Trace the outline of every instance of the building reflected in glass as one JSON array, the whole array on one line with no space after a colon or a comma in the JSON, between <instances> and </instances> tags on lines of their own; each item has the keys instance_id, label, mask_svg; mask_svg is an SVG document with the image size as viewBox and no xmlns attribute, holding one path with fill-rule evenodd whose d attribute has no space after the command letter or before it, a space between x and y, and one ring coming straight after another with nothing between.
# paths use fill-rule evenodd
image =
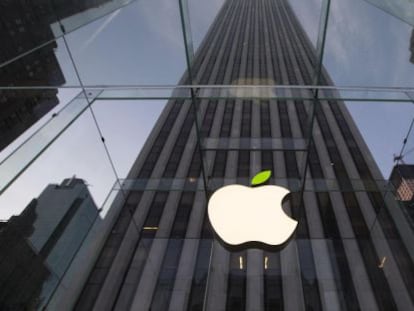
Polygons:
<instances>
[{"instance_id":1,"label":"building reflected in glass","mask_svg":"<svg viewBox=\"0 0 414 311\"><path fill-rule=\"evenodd\" d=\"M0 90L0 151L59 103L57 87L64 85L66 81L55 53L57 45L54 39L59 35L53 32L51 26L60 20L106 3L109 0L101 0L97 1L73 1L62 3L51 1L44 1L37 3L29 3L22 1L3 1L0 5L1 12L7 12L0 16L0 39L3 44L0 50L0 85L4 87L20 87L24 86L39 87L39 90L21 90L17 89L13 92ZM45 90L41 87L50 87Z\"/></svg>"}]
</instances>

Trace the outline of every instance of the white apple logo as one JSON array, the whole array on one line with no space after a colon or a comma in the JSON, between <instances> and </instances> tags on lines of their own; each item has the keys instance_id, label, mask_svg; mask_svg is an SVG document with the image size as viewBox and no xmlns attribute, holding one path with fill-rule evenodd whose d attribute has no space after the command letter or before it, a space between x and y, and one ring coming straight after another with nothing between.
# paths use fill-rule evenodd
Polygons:
<instances>
[{"instance_id":1,"label":"white apple logo","mask_svg":"<svg viewBox=\"0 0 414 311\"><path fill-rule=\"evenodd\" d=\"M260 242L272 246L277 246L283 244L291 237L297 226L297 221L286 215L282 208L282 200L290 191L280 186L269 185L252 188L236 184L222 187L213 194L208 203L208 215L213 228L218 235L225 243L235 246L250 242ZM270 178L271 171L263 171L256 175L252 180L252 185L258 185L263 183Z\"/></svg>"}]
</instances>

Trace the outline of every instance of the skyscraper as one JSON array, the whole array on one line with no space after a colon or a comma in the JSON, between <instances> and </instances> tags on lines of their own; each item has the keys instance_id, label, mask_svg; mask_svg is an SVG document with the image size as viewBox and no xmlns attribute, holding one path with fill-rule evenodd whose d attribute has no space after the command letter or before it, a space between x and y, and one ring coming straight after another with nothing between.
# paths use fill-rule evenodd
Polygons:
<instances>
[{"instance_id":1,"label":"skyscraper","mask_svg":"<svg viewBox=\"0 0 414 311\"><path fill-rule=\"evenodd\" d=\"M2 86L31 86L39 88L30 90L16 90L12 92L5 90L0 90L0 151L41 118L58 104L57 88L66 83L65 78L55 53L57 45L54 41L56 35L52 32L51 25L61 19L66 18L104 4L109 0L77 1L62 1L62 3L44 1L40 3L28 3L24 1L3 1L0 5L1 10L5 13L0 16L0 40L5 43L0 51L0 82ZM56 89L39 87L44 85L57 87Z\"/></svg>"},{"instance_id":2,"label":"skyscraper","mask_svg":"<svg viewBox=\"0 0 414 311\"><path fill-rule=\"evenodd\" d=\"M409 49L411 53L410 62L414 64L414 28L411 34L410 40L410 44Z\"/></svg>"},{"instance_id":3,"label":"skyscraper","mask_svg":"<svg viewBox=\"0 0 414 311\"><path fill-rule=\"evenodd\" d=\"M33 199L20 215L11 217L7 223L0 229L0 260L1 264L0 273L0 310L32 310L41 309L46 305L65 274L70 269L76 269L73 259L80 249L95 248L94 243L84 242L95 221L99 216L97 208L84 181L78 178L70 178L64 180L60 185L54 184L48 185L37 198ZM94 262L83 259L82 265L87 266Z\"/></svg>"},{"instance_id":4,"label":"skyscraper","mask_svg":"<svg viewBox=\"0 0 414 311\"><path fill-rule=\"evenodd\" d=\"M414 201L414 165L402 164L397 164L393 169L390 176L390 180L395 188L398 196L398 199L402 201Z\"/></svg>"},{"instance_id":5,"label":"skyscraper","mask_svg":"<svg viewBox=\"0 0 414 311\"><path fill-rule=\"evenodd\" d=\"M129 175L130 179L159 180L158 187L128 192L126 202L75 305L77 310L361 310L414 310L414 250L408 246L413 237L411 229L390 195L384 196L377 181L383 178L343 102L334 100L314 101L262 99L243 99L236 96L232 99L202 100L169 100ZM317 61L313 47L287 1L255 0L230 0L225 2L194 58L192 70L193 82L185 74L180 83L235 85L239 84L312 85ZM207 197L201 187L202 165L199 148L205 153L205 170L209 190L216 190L217 186L232 183L248 184L249 179L264 168L272 170L274 179L270 182L288 187L293 192L284 208L299 223L294 237L282 251L251 249L233 252L222 246L215 238L206 215ZM309 151L307 181L313 188L304 192L302 201L299 183L304 173L304 151L300 146L306 143L312 110L315 114L314 129ZM201 131L197 134L193 107L199 110ZM323 71L321 84L332 85L328 74ZM181 191L173 191L174 184L182 182Z\"/></svg>"}]
</instances>

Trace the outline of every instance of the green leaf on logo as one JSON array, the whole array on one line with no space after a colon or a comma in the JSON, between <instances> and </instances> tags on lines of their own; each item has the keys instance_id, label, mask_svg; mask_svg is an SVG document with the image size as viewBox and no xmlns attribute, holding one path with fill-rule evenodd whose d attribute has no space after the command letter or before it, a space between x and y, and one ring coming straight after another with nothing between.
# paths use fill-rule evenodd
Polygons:
<instances>
[{"instance_id":1,"label":"green leaf on logo","mask_svg":"<svg viewBox=\"0 0 414 311\"><path fill-rule=\"evenodd\" d=\"M253 177L251 181L251 185L254 186L262 184L266 182L271 176L271 172L270 170L266 170L261 172L260 172Z\"/></svg>"}]
</instances>

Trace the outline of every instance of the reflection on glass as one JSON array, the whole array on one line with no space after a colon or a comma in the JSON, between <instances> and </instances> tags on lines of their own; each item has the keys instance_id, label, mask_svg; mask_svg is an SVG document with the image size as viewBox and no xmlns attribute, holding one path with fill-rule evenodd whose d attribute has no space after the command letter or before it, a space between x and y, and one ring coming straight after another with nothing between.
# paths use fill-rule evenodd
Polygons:
<instances>
[{"instance_id":1,"label":"reflection on glass","mask_svg":"<svg viewBox=\"0 0 414 311\"><path fill-rule=\"evenodd\" d=\"M414 4L410 1L405 0L399 1L376 0L368 0L371 4L387 12L388 12L396 17L401 19L410 24L414 26L414 17L412 12L414 11Z\"/></svg>"},{"instance_id":2,"label":"reflection on glass","mask_svg":"<svg viewBox=\"0 0 414 311\"><path fill-rule=\"evenodd\" d=\"M85 99L79 99L75 98L57 113L53 114L51 119L48 121L17 148L5 159L0 164L0 171L2 175L0 183L0 193L4 191L31 163L35 159L48 148L50 144L66 130L85 110L88 104ZM27 93L23 90L23 94Z\"/></svg>"},{"instance_id":3,"label":"reflection on glass","mask_svg":"<svg viewBox=\"0 0 414 311\"><path fill-rule=\"evenodd\" d=\"M346 1L332 0L331 5L325 48L324 65L335 84L341 85L413 87L414 79L414 66L411 62L410 40L413 26L375 7L375 4L388 2L390 6L394 5L404 7L403 3L408 1L392 1L372 0L368 1L350 0ZM406 12L413 12L407 8ZM412 4L406 6L414 7Z\"/></svg>"},{"instance_id":4,"label":"reflection on glass","mask_svg":"<svg viewBox=\"0 0 414 311\"><path fill-rule=\"evenodd\" d=\"M36 49L61 36L63 31L68 32L106 14L131 2L133 0L105 0L85 1L81 2L75 1L66 1L46 0L48 1L23 3L12 1L6 1L1 4L1 10L8 14L2 14L0 19L2 26L0 30L0 36L3 42L8 42L0 48L0 66L5 63L31 50ZM47 53L42 53L45 60L52 55ZM57 25L62 22L62 29ZM39 62L43 60L37 57ZM49 51L53 51L50 46Z\"/></svg>"},{"instance_id":5,"label":"reflection on glass","mask_svg":"<svg viewBox=\"0 0 414 311\"><path fill-rule=\"evenodd\" d=\"M73 3L66 1L62 2L54 0L51 0L54 4L55 13L59 19L59 21L66 33L70 32L91 22L111 13L116 14L116 11L136 0L104 0L84 1L80 3ZM55 33L59 34L58 25L54 24L52 26Z\"/></svg>"},{"instance_id":6,"label":"reflection on glass","mask_svg":"<svg viewBox=\"0 0 414 311\"><path fill-rule=\"evenodd\" d=\"M68 45L78 69L82 81L85 86L92 85L169 85L177 83L186 67L184 48L179 11L178 1L160 0L153 1L146 0L142 1L134 1L105 17L101 18L66 35Z\"/></svg>"},{"instance_id":7,"label":"reflection on glass","mask_svg":"<svg viewBox=\"0 0 414 311\"><path fill-rule=\"evenodd\" d=\"M9 64L0 67L0 151L55 107L62 101L67 103L70 99L61 96L60 91L58 87L65 85L78 85L75 77L74 72L62 40L58 40L49 43L29 54L15 60ZM1 50L6 48L5 44L0 50L0 55L2 55Z\"/></svg>"},{"instance_id":8,"label":"reflection on glass","mask_svg":"<svg viewBox=\"0 0 414 311\"><path fill-rule=\"evenodd\" d=\"M0 105L0 151L8 145L21 134L43 116L52 109L59 103L57 96L57 89L48 89L46 90L29 90L25 91L21 90L17 90L13 92L8 90L0 91L0 97L2 101Z\"/></svg>"},{"instance_id":9,"label":"reflection on glass","mask_svg":"<svg viewBox=\"0 0 414 311\"><path fill-rule=\"evenodd\" d=\"M225 2L224 0L209 1L197 0L187 0L182 2L187 4L189 12L190 27L191 31L194 50L198 49L206 34L217 15L217 14Z\"/></svg>"},{"instance_id":10,"label":"reflection on glass","mask_svg":"<svg viewBox=\"0 0 414 311\"><path fill-rule=\"evenodd\" d=\"M81 201L76 199L57 226L44 229L53 238L37 237L29 241L44 257L39 265L39 280L48 279L40 291L32 291L35 303L53 308L59 301L57 293L71 297L68 306L80 309L200 310L204 308L236 310L250 309L253 298L255 307L318 310L332 302L337 309L403 309L414 301L413 240L409 225L383 178L363 140L339 96L343 95L351 100L408 101L412 79L407 63L409 50L393 56L388 46L408 47L407 27L381 15L365 2L351 0L344 4L332 0L325 65L336 83L348 85L367 83L376 86L407 86L403 89L335 88L326 71L322 73L324 88L314 102L313 76L317 58L314 52L316 27L307 32L304 27L320 23L314 10L306 17L307 8L318 10L320 1L311 1L300 8L299 1L231 0L201 5L217 10L199 24L212 25L203 29L192 65L195 82L209 87L184 87L190 82L185 71L183 38L177 1L135 1L118 10L99 1L83 14L75 15L76 7L67 9L80 19L96 16L95 5L112 14L64 35L88 94L75 99L77 109L60 113L22 147L13 165L1 167L10 181L58 136L63 134L0 198L2 202L18 202L46 179L75 171L89 172L90 191L99 206L116 177L126 178L115 182L110 195L126 200L111 206L105 203L105 227L93 227L87 237L95 241L101 237L95 249L74 257L71 241L66 248L54 236L63 236L81 207ZM209 191L228 183L247 184L259 168L272 170L275 178L271 182L286 186L293 192L282 208L300 223L293 239L281 252L244 251L231 254L216 244L205 213ZM130 164L138 151L139 115L148 116L153 102L146 102L147 112L131 108L128 117L119 117L120 100L143 98L168 100L129 174ZM58 67L52 56L48 74L38 76L55 88L71 76ZM63 6L54 8L66 28L74 29L83 22L65 20ZM70 257L78 263L89 257L94 266L77 270L66 260ZM23 81L36 85L27 68L22 66ZM62 132L84 109L80 119L88 120ZM341 17L342 9L345 16L361 18L356 25ZM374 109L390 117L385 107L375 103ZM348 3L359 5L362 11L349 11ZM156 87L165 83L174 84L179 81L181 87ZM45 55L62 49L51 44ZM380 122L384 128L402 120ZM12 233L8 236L24 240L25 235ZM14 204L0 210L17 212ZM190 4L190 23L197 24L192 13ZM54 253L55 248L62 250L63 258ZM86 9L89 4L80 4L78 10ZM78 236L73 236L74 244L79 245ZM255 296L258 283L261 297ZM88 103L98 98L88 111ZM204 161L206 165L206 176L202 175ZM203 177L210 189L203 188ZM21 299L31 307L33 301ZM44 95L54 100L55 93ZM135 86L149 83L155 87ZM24 214L30 215L32 203ZM376 53L362 53L374 48ZM57 209L47 215L55 216ZM188 100L194 94L196 101Z\"/></svg>"}]
</instances>

